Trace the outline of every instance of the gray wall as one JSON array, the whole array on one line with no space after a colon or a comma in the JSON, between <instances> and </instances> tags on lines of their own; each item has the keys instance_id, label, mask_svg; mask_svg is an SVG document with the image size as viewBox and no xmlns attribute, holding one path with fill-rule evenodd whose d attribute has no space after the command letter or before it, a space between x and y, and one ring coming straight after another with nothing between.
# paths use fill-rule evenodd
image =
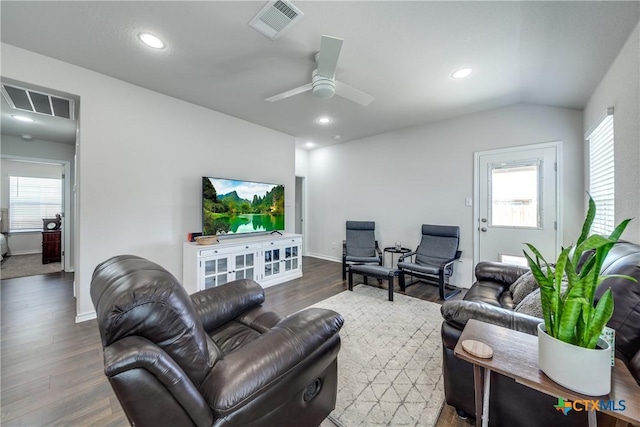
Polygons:
<instances>
[{"instance_id":1,"label":"gray wall","mask_svg":"<svg viewBox=\"0 0 640 427\"><path fill-rule=\"evenodd\" d=\"M341 243L345 235L344 224L349 219L376 221L377 236L382 246L392 246L398 239L404 247L414 248L419 243L420 225L424 223L459 225L461 229L461 248L464 257L460 285L471 279L473 240L473 207L465 207L465 198L473 195L473 155L476 151L562 140L564 161L562 197L564 206L564 244L570 243L580 232L580 219L583 214L583 163L582 112L578 110L533 105L519 104L428 125L407 129L310 151L308 168L309 208L308 253L336 260L341 256Z\"/></svg>"},{"instance_id":2,"label":"gray wall","mask_svg":"<svg viewBox=\"0 0 640 427\"><path fill-rule=\"evenodd\" d=\"M586 132L610 106L614 106L615 174L615 213L616 223L628 218L635 218L629 225L622 238L640 244L640 23L632 33L630 37L585 107L584 114L584 132Z\"/></svg>"},{"instance_id":3,"label":"gray wall","mask_svg":"<svg viewBox=\"0 0 640 427\"><path fill-rule=\"evenodd\" d=\"M280 183L286 186L286 231L292 232L294 219L295 149L293 137L111 78L101 74L2 43L2 74L6 77L80 96L80 140L77 150L77 170L78 236L76 256L77 321L96 316L89 294L91 276L97 264L116 254L136 254L150 259L165 267L178 278L182 278L182 246L188 232L201 230L201 176L214 176Z\"/></svg>"}]
</instances>

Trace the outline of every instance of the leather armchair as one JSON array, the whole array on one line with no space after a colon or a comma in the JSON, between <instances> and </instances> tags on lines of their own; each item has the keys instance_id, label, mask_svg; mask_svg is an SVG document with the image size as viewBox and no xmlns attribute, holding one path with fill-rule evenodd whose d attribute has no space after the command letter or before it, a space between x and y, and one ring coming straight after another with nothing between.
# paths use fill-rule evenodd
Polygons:
<instances>
[{"instance_id":1,"label":"leather armchair","mask_svg":"<svg viewBox=\"0 0 640 427\"><path fill-rule=\"evenodd\" d=\"M335 407L337 384L337 356L340 346L339 332L344 319L333 311L312 308L283 318L260 307L265 298L262 286L251 280L240 280L189 295L173 276L157 264L136 256L124 255L111 258L96 267L91 284L91 296L95 307L104 350L105 373L131 424L141 426L318 426Z\"/></svg>"}]
</instances>

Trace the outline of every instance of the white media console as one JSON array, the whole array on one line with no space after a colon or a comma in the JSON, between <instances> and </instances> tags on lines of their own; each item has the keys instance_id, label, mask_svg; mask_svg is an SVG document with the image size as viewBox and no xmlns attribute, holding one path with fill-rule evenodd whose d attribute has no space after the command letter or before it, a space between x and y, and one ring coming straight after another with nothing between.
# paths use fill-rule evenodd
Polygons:
<instances>
[{"instance_id":1,"label":"white media console","mask_svg":"<svg viewBox=\"0 0 640 427\"><path fill-rule=\"evenodd\" d=\"M286 233L282 235L263 235L247 237L227 238L214 245L202 245L185 241L183 249L183 285L189 294L208 288L218 286L237 279L250 278L258 282L262 287L268 287L302 276L302 235Z\"/></svg>"}]
</instances>

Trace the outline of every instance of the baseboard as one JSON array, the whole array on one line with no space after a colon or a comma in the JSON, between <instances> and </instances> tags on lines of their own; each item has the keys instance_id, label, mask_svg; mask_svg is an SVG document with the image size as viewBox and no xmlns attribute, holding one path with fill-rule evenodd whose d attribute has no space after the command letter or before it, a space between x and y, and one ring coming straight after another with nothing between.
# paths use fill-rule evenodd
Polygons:
<instances>
[{"instance_id":1,"label":"baseboard","mask_svg":"<svg viewBox=\"0 0 640 427\"><path fill-rule=\"evenodd\" d=\"M307 253L307 256L311 257L325 260L334 262L338 262L340 263L342 262L342 258L331 257L326 255L311 253Z\"/></svg>"},{"instance_id":2,"label":"baseboard","mask_svg":"<svg viewBox=\"0 0 640 427\"><path fill-rule=\"evenodd\" d=\"M75 322L75 323L79 323L98 318L97 317L97 313L94 311L90 312L89 312L76 315Z\"/></svg>"},{"instance_id":3,"label":"baseboard","mask_svg":"<svg viewBox=\"0 0 640 427\"><path fill-rule=\"evenodd\" d=\"M26 255L35 254L40 254L43 252L40 250L26 250L24 251L12 251L10 252L10 256Z\"/></svg>"}]
</instances>

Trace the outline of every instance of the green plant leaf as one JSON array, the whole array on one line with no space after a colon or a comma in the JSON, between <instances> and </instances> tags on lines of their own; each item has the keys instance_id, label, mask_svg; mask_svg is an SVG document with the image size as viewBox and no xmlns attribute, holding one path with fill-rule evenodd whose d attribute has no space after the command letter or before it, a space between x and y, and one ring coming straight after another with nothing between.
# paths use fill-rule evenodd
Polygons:
<instances>
[{"instance_id":1,"label":"green plant leaf","mask_svg":"<svg viewBox=\"0 0 640 427\"><path fill-rule=\"evenodd\" d=\"M573 298L569 295L564 302L563 312L559 322L558 335L556 338L562 341L573 344L577 344L578 340L576 336L576 325L582 312L584 299L579 297L577 298Z\"/></svg>"},{"instance_id":2,"label":"green plant leaf","mask_svg":"<svg viewBox=\"0 0 640 427\"><path fill-rule=\"evenodd\" d=\"M596 205L593 199L589 193L588 210L583 225L581 233L576 243L576 250L573 255L573 264L577 265L582 252L579 252L577 249L587 238L591 229L596 213Z\"/></svg>"},{"instance_id":3,"label":"green plant leaf","mask_svg":"<svg viewBox=\"0 0 640 427\"><path fill-rule=\"evenodd\" d=\"M532 257L525 251L523 252L534 277L540 286L541 303L545 325L548 334L554 337L557 329L554 315L557 311L558 302L553 289L553 280L543 272L539 263L541 259L547 265L548 265L536 248L529 244L526 244L529 248L536 256L535 262Z\"/></svg>"},{"instance_id":4,"label":"green plant leaf","mask_svg":"<svg viewBox=\"0 0 640 427\"><path fill-rule=\"evenodd\" d=\"M623 233L631 219L626 219L621 222L613 231L610 235L609 239L614 242L617 242Z\"/></svg>"},{"instance_id":5,"label":"green plant leaf","mask_svg":"<svg viewBox=\"0 0 640 427\"><path fill-rule=\"evenodd\" d=\"M604 327L611 317L614 309L613 299L611 290L609 287L604 293L593 311L593 315L585 338L584 347L592 349L596 346L598 339L601 334Z\"/></svg>"},{"instance_id":6,"label":"green plant leaf","mask_svg":"<svg viewBox=\"0 0 640 427\"><path fill-rule=\"evenodd\" d=\"M605 236L597 235L590 236L579 245L576 252L578 252L581 254L586 251L597 249L613 242Z\"/></svg>"}]
</instances>

